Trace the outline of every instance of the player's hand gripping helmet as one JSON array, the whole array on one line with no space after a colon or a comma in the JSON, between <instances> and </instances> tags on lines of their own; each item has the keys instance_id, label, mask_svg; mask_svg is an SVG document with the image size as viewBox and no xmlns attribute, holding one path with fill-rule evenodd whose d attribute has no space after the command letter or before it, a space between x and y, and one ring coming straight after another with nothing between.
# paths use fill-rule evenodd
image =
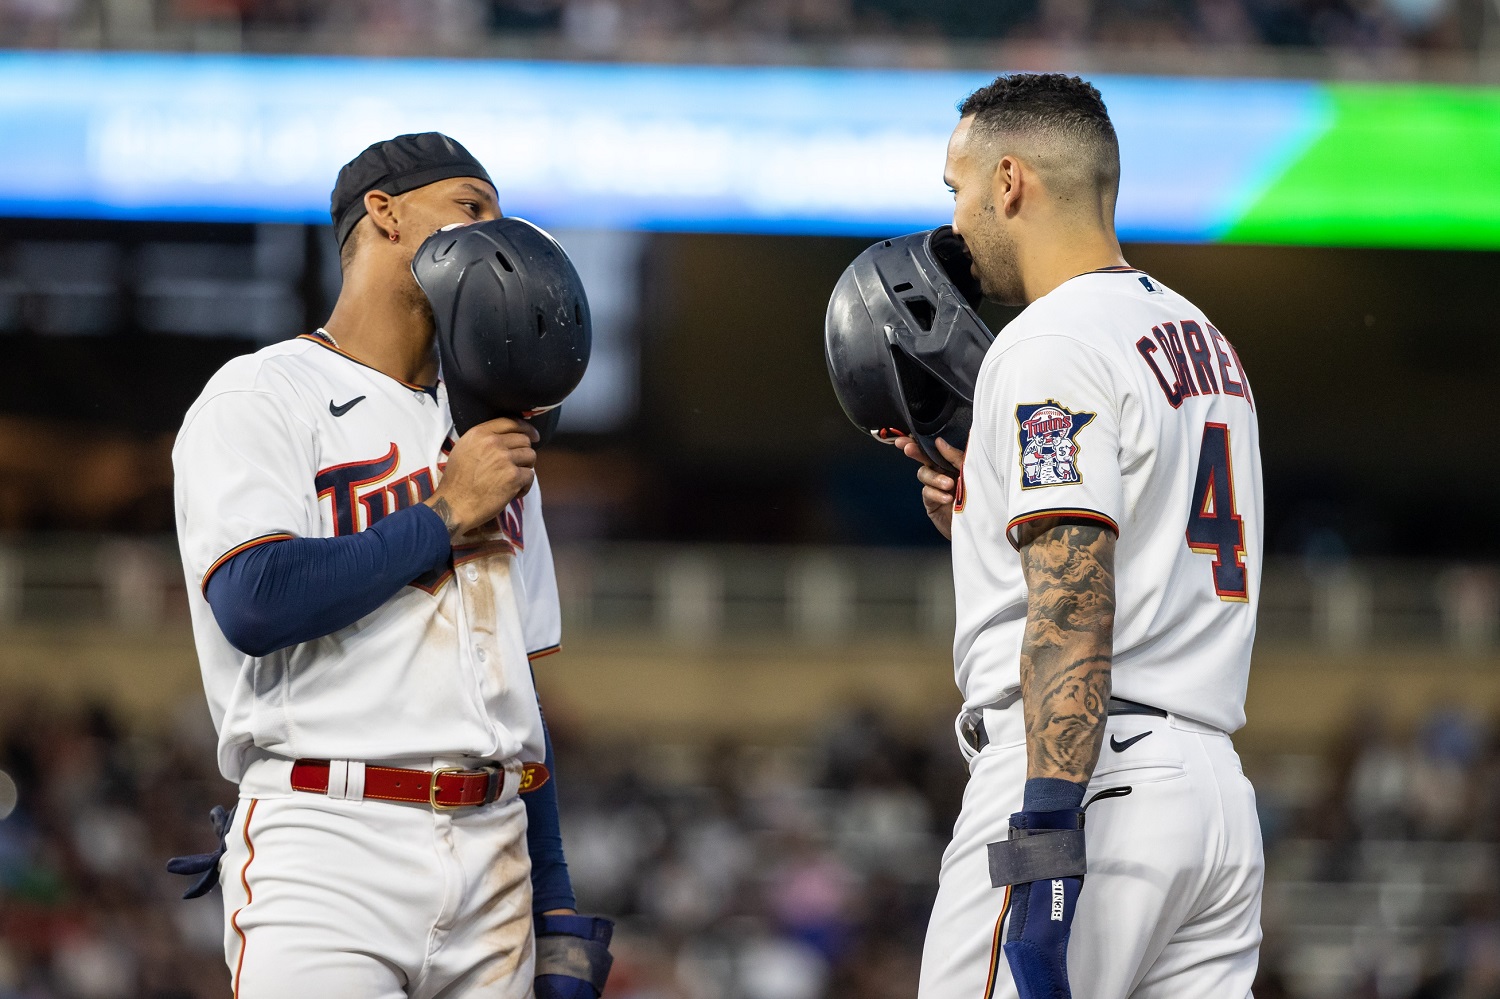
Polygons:
<instances>
[{"instance_id":1,"label":"player's hand gripping helmet","mask_svg":"<svg viewBox=\"0 0 1500 999\"><path fill-rule=\"evenodd\" d=\"M439 230L423 243L412 260L413 275L431 303L440 358L455 428L461 436L476 424L504 416L530 419L545 438L556 424L557 408L582 379L591 351L591 323L588 303L579 275L562 247L547 232L520 218L509 217Z\"/></svg>"},{"instance_id":2,"label":"player's hand gripping helmet","mask_svg":"<svg viewBox=\"0 0 1500 999\"><path fill-rule=\"evenodd\" d=\"M948 226L880 242L861 253L838 280L825 319L825 353L832 384L845 412L854 424L882 441L905 435L914 438L934 464L956 475L934 444L938 437L963 450L967 445L975 383L985 353L994 337L976 313L982 297L978 281L970 272L971 260L961 238Z\"/></svg>"}]
</instances>

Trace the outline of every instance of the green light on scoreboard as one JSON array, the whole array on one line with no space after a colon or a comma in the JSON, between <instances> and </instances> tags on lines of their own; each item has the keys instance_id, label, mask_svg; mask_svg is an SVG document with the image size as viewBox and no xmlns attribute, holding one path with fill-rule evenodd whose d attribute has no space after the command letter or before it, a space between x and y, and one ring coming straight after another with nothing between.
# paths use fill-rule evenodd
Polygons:
<instances>
[{"instance_id":1,"label":"green light on scoreboard","mask_svg":"<svg viewBox=\"0 0 1500 999\"><path fill-rule=\"evenodd\" d=\"M1500 90L1376 84L1328 84L1329 125L1222 236L1225 242L1242 243L1434 248L1500 248Z\"/></svg>"}]
</instances>

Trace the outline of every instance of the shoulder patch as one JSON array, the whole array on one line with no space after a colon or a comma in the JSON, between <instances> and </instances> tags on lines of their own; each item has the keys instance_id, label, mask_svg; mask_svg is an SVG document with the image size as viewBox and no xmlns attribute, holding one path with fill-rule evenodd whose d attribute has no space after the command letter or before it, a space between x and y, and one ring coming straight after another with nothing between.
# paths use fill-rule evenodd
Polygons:
<instances>
[{"instance_id":1,"label":"shoulder patch","mask_svg":"<svg viewBox=\"0 0 1500 999\"><path fill-rule=\"evenodd\" d=\"M1018 405L1016 411L1018 427L1019 457L1023 489L1082 483L1079 457L1081 448L1076 438L1083 429L1095 419L1096 414L1089 412L1073 412L1053 399L1042 403Z\"/></svg>"}]
</instances>

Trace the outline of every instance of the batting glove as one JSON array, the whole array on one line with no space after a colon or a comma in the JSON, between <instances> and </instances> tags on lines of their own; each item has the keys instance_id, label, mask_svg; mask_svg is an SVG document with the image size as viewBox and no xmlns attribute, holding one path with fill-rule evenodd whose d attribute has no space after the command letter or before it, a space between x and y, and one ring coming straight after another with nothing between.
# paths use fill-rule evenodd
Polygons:
<instances>
[{"instance_id":1,"label":"batting glove","mask_svg":"<svg viewBox=\"0 0 1500 999\"><path fill-rule=\"evenodd\" d=\"M217 848L214 852L170 858L166 867L169 873L183 875L200 875L200 879L183 894L183 899L193 899L206 894L218 884L220 862L226 851L226 840L238 804L227 810L222 806L215 806L210 813L210 818L219 840Z\"/></svg>"}]
</instances>

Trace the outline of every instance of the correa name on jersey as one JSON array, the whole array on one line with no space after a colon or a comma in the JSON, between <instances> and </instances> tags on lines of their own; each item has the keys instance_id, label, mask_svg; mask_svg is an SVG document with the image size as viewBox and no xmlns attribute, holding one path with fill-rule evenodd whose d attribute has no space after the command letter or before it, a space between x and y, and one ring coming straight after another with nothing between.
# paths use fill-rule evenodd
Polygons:
<instances>
[{"instance_id":1,"label":"correa name on jersey","mask_svg":"<svg viewBox=\"0 0 1500 999\"><path fill-rule=\"evenodd\" d=\"M1210 322L1201 324L1191 319L1184 319L1177 323L1165 322L1151 328L1151 334L1136 341L1136 348L1151 370L1173 409L1180 407L1183 401L1194 396L1223 394L1242 398L1254 408L1253 399L1237 353L1227 339ZM1154 356L1159 353L1164 357L1172 376L1171 382Z\"/></svg>"}]
</instances>

